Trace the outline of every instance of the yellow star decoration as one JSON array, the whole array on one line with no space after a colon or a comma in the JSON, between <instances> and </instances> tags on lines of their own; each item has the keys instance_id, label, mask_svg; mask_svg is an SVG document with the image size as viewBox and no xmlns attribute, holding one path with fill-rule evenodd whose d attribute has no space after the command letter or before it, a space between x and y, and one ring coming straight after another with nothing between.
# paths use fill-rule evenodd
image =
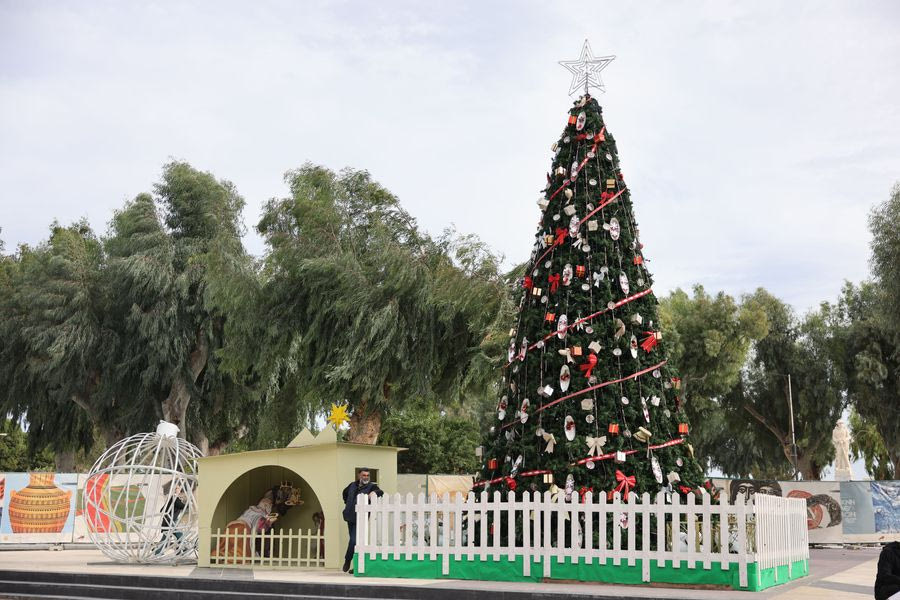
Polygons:
<instances>
[{"instance_id":1,"label":"yellow star decoration","mask_svg":"<svg viewBox=\"0 0 900 600\"><path fill-rule=\"evenodd\" d=\"M330 412L327 419L335 428L336 430L349 421L349 417L346 404L340 405L332 404Z\"/></svg>"}]
</instances>

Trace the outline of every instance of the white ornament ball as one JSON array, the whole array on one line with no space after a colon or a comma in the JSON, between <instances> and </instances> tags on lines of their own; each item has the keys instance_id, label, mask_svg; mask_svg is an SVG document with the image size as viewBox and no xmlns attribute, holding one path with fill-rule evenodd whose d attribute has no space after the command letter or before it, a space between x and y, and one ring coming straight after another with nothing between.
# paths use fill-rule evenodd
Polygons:
<instances>
[{"instance_id":1,"label":"white ornament ball","mask_svg":"<svg viewBox=\"0 0 900 600\"><path fill-rule=\"evenodd\" d=\"M89 537L104 555L119 562L153 564L195 561L197 556L198 528L197 501L197 459L203 455L196 446L178 437L179 427L161 420L156 432L137 434L121 440L105 451L95 463L87 476L82 497L82 508Z\"/></svg>"}]
</instances>

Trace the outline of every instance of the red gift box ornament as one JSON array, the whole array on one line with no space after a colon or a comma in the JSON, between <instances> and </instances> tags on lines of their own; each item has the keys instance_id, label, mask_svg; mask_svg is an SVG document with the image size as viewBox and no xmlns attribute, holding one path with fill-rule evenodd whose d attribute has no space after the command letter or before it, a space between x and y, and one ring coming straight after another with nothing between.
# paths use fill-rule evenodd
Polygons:
<instances>
[{"instance_id":1,"label":"red gift box ornament","mask_svg":"<svg viewBox=\"0 0 900 600\"><path fill-rule=\"evenodd\" d=\"M581 265L577 265L575 269L575 272L576 276L583 279L586 273L586 269L585 266Z\"/></svg>"},{"instance_id":2,"label":"red gift box ornament","mask_svg":"<svg viewBox=\"0 0 900 600\"><path fill-rule=\"evenodd\" d=\"M559 287L560 279L560 274L554 274L549 276L548 277L548 283L550 286L550 293L555 293Z\"/></svg>"},{"instance_id":3,"label":"red gift box ornament","mask_svg":"<svg viewBox=\"0 0 900 600\"><path fill-rule=\"evenodd\" d=\"M640 255L635 255L633 259L633 264L635 265L639 265L643 264L643 257Z\"/></svg>"},{"instance_id":4,"label":"red gift box ornament","mask_svg":"<svg viewBox=\"0 0 900 600\"><path fill-rule=\"evenodd\" d=\"M498 465L498 460L495 458L490 458L488 462L488 469L492 470L496 470Z\"/></svg>"},{"instance_id":5,"label":"red gift box ornament","mask_svg":"<svg viewBox=\"0 0 900 600\"><path fill-rule=\"evenodd\" d=\"M616 436L618 435L620 431L620 427L618 423L610 423L608 427L608 433L612 435L612 436Z\"/></svg>"},{"instance_id":6,"label":"red gift box ornament","mask_svg":"<svg viewBox=\"0 0 900 600\"><path fill-rule=\"evenodd\" d=\"M646 331L644 332L647 336L641 341L641 347L648 353L657 345L662 336L661 332Z\"/></svg>"},{"instance_id":7,"label":"red gift box ornament","mask_svg":"<svg viewBox=\"0 0 900 600\"><path fill-rule=\"evenodd\" d=\"M569 115L568 122L569 125L575 125L577 121L577 117L574 115Z\"/></svg>"},{"instance_id":8,"label":"red gift box ornament","mask_svg":"<svg viewBox=\"0 0 900 600\"><path fill-rule=\"evenodd\" d=\"M556 317L555 313L548 312L545 316L545 321L552 323L555 321Z\"/></svg>"},{"instance_id":9,"label":"red gift box ornament","mask_svg":"<svg viewBox=\"0 0 900 600\"><path fill-rule=\"evenodd\" d=\"M636 480L634 476L627 476L619 470L616 470L615 476L618 483L615 489L616 492L621 492L623 499L627 501L630 491L636 484Z\"/></svg>"},{"instance_id":10,"label":"red gift box ornament","mask_svg":"<svg viewBox=\"0 0 900 600\"><path fill-rule=\"evenodd\" d=\"M688 435L689 431L688 424L686 423L679 423L678 428L678 432L680 436L684 437Z\"/></svg>"}]
</instances>

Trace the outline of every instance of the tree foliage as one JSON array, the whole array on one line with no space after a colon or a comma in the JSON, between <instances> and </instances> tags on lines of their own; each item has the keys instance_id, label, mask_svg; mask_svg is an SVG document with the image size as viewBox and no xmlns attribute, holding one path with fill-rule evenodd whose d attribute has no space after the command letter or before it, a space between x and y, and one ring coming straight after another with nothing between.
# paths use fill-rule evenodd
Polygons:
<instances>
[{"instance_id":1,"label":"tree foliage","mask_svg":"<svg viewBox=\"0 0 900 600\"><path fill-rule=\"evenodd\" d=\"M398 472L405 473L434 474L470 474L476 471L478 466L478 459L475 455L475 449L480 439L480 430L477 423L465 417L443 414L437 410L416 408L398 413L393 413L385 419L379 443L408 448L398 455Z\"/></svg>"},{"instance_id":2,"label":"tree foliage","mask_svg":"<svg viewBox=\"0 0 900 600\"><path fill-rule=\"evenodd\" d=\"M890 480L896 478L896 471L883 438L877 426L878 420L865 419L854 409L850 412L849 423L851 434L851 442L850 446L851 454L854 460L863 460L866 472L874 479L881 480Z\"/></svg>"},{"instance_id":3,"label":"tree foliage","mask_svg":"<svg viewBox=\"0 0 900 600\"><path fill-rule=\"evenodd\" d=\"M869 228L872 235L871 248L871 264L873 275L883 294L879 300L885 319L885 325L896 331L900 331L900 321L897 317L900 313L900 182L892 189L889 199L878 205L873 209L869 217Z\"/></svg>"},{"instance_id":4,"label":"tree foliage","mask_svg":"<svg viewBox=\"0 0 900 600\"><path fill-rule=\"evenodd\" d=\"M741 304L722 291L713 296L698 284L693 290L693 296L678 288L660 301L659 317L670 349L670 359L681 374L685 410L693 427L691 439L698 459L704 464L711 464L720 467L728 462L728 455L742 450L731 447L732 436L726 419L727 414L722 405L722 399L736 387L753 343L767 335L768 322L765 312L751 297Z\"/></svg>"},{"instance_id":5,"label":"tree foliage","mask_svg":"<svg viewBox=\"0 0 900 600\"><path fill-rule=\"evenodd\" d=\"M854 408L856 427L852 427L854 434L855 452L864 458L869 472L874 475L870 465L880 474L895 473L900 460L900 351L900 332L894 328L893 320L888 316L889 306L884 289L872 282L864 282L857 287L847 282L835 310L843 329L845 351L842 366L847 382L848 398Z\"/></svg>"},{"instance_id":6,"label":"tree foliage","mask_svg":"<svg viewBox=\"0 0 900 600\"><path fill-rule=\"evenodd\" d=\"M54 460L53 453L47 448L36 451L35 446L28 443L28 435L20 426L18 422L12 419L2 419L0 423L0 449L0 473L9 472L42 471L54 469Z\"/></svg>"},{"instance_id":7,"label":"tree foliage","mask_svg":"<svg viewBox=\"0 0 900 600\"><path fill-rule=\"evenodd\" d=\"M221 366L216 353L228 343L228 313L240 300L247 280L254 281L253 265L240 242L240 212L244 202L231 185L178 161L166 165L154 195L141 194L114 215L107 238L99 239L85 222L52 227L49 239L33 248L23 247L0 262L0 333L5 341L0 350L0 408L19 418L28 415L29 439L63 453L93 447L95 427L108 444L130 432L152 428L157 417L173 421L204 447L225 443L243 430L256 414L245 373L231 373Z\"/></svg>"},{"instance_id":8,"label":"tree foliage","mask_svg":"<svg viewBox=\"0 0 900 600\"><path fill-rule=\"evenodd\" d=\"M824 303L820 309L798 318L790 307L761 288L753 296L752 301L758 303L769 317L769 333L755 344L749 367L742 376L740 393L729 395L727 399L734 409L744 409L754 418L748 423L760 448L766 448L766 443L775 442L788 463L794 462L790 428L790 397L793 405L793 418L798 456L796 466L806 479L816 479L833 458L834 451L830 442L833 429L846 405L844 390L845 380L839 364L844 351L834 308Z\"/></svg>"},{"instance_id":9,"label":"tree foliage","mask_svg":"<svg viewBox=\"0 0 900 600\"><path fill-rule=\"evenodd\" d=\"M400 207L397 198L362 171L345 170L339 173L308 164L285 175L291 196L267 202L258 228L268 246L263 272L257 343L232 356L237 365L255 362L266 387L267 401L283 405L278 395L290 393L295 415L312 415L332 401L348 401L352 408L350 440L375 443L386 409L399 410L414 397L417 402L461 399L468 394L483 394L488 369L502 349L499 341L490 335L506 297L499 280L497 259L477 240L449 234L436 240L419 231L414 219Z\"/></svg>"}]
</instances>

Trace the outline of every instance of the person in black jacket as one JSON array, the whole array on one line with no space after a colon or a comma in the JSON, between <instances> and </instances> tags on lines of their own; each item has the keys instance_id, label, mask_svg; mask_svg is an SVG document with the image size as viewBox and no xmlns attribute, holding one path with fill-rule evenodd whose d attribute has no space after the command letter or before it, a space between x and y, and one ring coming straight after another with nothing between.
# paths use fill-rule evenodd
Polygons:
<instances>
[{"instance_id":1,"label":"person in black jacket","mask_svg":"<svg viewBox=\"0 0 900 600\"><path fill-rule=\"evenodd\" d=\"M877 568L877 572L874 589L874 593L876 600L891 600L900 599L900 542L890 542L884 546L880 555Z\"/></svg>"},{"instance_id":2,"label":"person in black jacket","mask_svg":"<svg viewBox=\"0 0 900 600\"><path fill-rule=\"evenodd\" d=\"M161 511L162 516L161 525L161 539L156 549L155 554L160 555L168 544L172 542L170 535L173 537L175 542L179 541L183 535L182 531L175 528L180 516L186 505L183 495L183 490L179 484L175 484L175 488L170 495L171 481L163 490L168 497Z\"/></svg>"},{"instance_id":3,"label":"person in black jacket","mask_svg":"<svg viewBox=\"0 0 900 600\"><path fill-rule=\"evenodd\" d=\"M345 554L345 562L342 569L343 571L352 573L351 566L355 550L356 540L356 510L357 496L360 494L369 494L374 492L379 497L383 495L383 491L375 483L370 481L370 470L364 468L359 471L358 476L358 480L351 483L344 489L342 494L345 505L343 512L343 518L348 524L350 538L347 550Z\"/></svg>"}]
</instances>

